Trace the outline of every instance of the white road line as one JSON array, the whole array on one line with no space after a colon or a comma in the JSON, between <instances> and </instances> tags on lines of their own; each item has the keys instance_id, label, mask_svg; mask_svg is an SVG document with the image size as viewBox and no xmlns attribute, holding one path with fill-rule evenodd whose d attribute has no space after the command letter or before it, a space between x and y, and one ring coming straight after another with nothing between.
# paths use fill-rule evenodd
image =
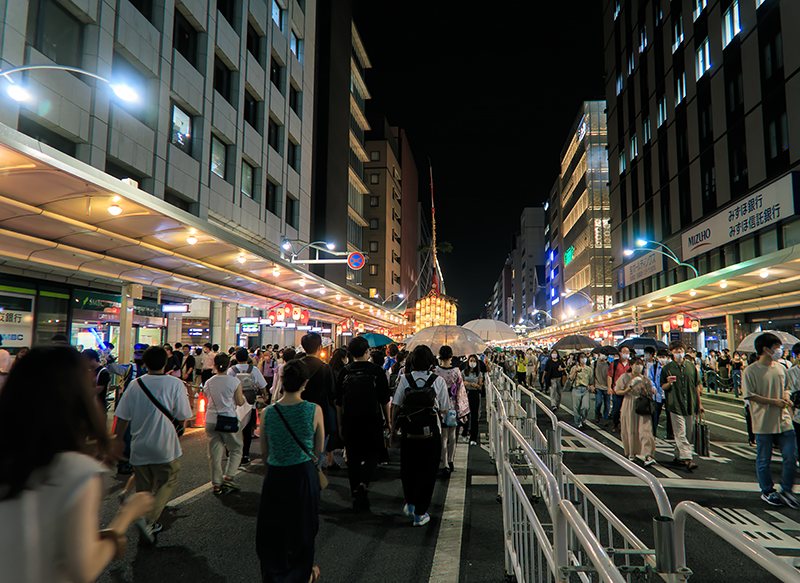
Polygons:
<instances>
[{"instance_id":1,"label":"white road line","mask_svg":"<svg viewBox=\"0 0 800 583\"><path fill-rule=\"evenodd\" d=\"M454 461L457 471L450 475L441 523L430 573L429 582L444 583L457 583L459 579L459 573L461 558L462 537L463 533L469 452L469 446L464 444L458 444Z\"/></svg>"},{"instance_id":2,"label":"white road line","mask_svg":"<svg viewBox=\"0 0 800 583\"><path fill-rule=\"evenodd\" d=\"M748 492L757 493L761 491L757 482L742 482L693 479L677 479L659 478L658 481L666 488L694 489L724 491ZM582 475L576 475L577 479L582 483L588 485L615 485L649 487L646 483L633 476ZM471 485L497 485L497 475L485 476L472 475Z\"/></svg>"},{"instance_id":3,"label":"white road line","mask_svg":"<svg viewBox=\"0 0 800 583\"><path fill-rule=\"evenodd\" d=\"M205 492L212 489L212 482L208 482L170 501L165 506L169 508L174 508L182 504L200 496ZM250 467L263 465L263 460L258 460L251 462ZM246 470L241 469L237 473L241 473Z\"/></svg>"},{"instance_id":4,"label":"white road line","mask_svg":"<svg viewBox=\"0 0 800 583\"><path fill-rule=\"evenodd\" d=\"M748 432L725 425L710 421L710 420L706 419L706 423L709 425L715 426L723 429L743 435L747 436Z\"/></svg>"}]
</instances>

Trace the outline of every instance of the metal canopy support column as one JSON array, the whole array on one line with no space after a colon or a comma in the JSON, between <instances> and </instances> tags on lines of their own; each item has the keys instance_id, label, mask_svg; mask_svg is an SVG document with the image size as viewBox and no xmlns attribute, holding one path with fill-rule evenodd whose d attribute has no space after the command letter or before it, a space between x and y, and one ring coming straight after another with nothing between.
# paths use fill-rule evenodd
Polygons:
<instances>
[{"instance_id":1,"label":"metal canopy support column","mask_svg":"<svg viewBox=\"0 0 800 583\"><path fill-rule=\"evenodd\" d=\"M120 322L118 354L118 360L119 364L130 364L132 353L132 340L133 318L134 299L129 295L132 291L130 285L123 285L121 289L120 300Z\"/></svg>"}]
</instances>

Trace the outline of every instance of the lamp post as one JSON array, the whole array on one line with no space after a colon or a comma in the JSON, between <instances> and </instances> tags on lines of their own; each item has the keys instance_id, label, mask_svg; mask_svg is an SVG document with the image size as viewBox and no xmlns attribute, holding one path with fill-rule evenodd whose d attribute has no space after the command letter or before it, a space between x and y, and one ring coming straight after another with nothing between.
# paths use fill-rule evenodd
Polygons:
<instances>
[{"instance_id":1,"label":"lamp post","mask_svg":"<svg viewBox=\"0 0 800 583\"><path fill-rule=\"evenodd\" d=\"M643 249L627 249L622 252L626 256L632 256L636 251L645 250L657 253L669 258L679 266L687 267L693 271L695 277L699 277L699 273L693 265L681 261L671 249L665 245L659 242L640 239L636 239L637 246ZM644 247L649 244L653 244L664 248L667 252L655 249Z\"/></svg>"},{"instance_id":2,"label":"lamp post","mask_svg":"<svg viewBox=\"0 0 800 583\"><path fill-rule=\"evenodd\" d=\"M300 240L291 240L285 237L281 244L281 258L285 258L285 252L289 252L290 256L290 263L295 264L319 264L342 263L348 263L346 257L351 254L347 251L339 252L335 251L335 244L330 242L322 241L316 241L308 243ZM314 259L298 260L297 256L307 249L315 249L315 255ZM344 259L319 259L320 251L338 257L345 257ZM295 251L294 247L294 243L303 243L302 247Z\"/></svg>"},{"instance_id":3,"label":"lamp post","mask_svg":"<svg viewBox=\"0 0 800 583\"><path fill-rule=\"evenodd\" d=\"M540 312L546 314L553 322L554 320L557 325L559 322L559 320L553 317L549 311L538 309L536 309L531 312L531 315L534 315Z\"/></svg>"},{"instance_id":4,"label":"lamp post","mask_svg":"<svg viewBox=\"0 0 800 583\"><path fill-rule=\"evenodd\" d=\"M79 68L59 65L40 64L42 65L27 65L0 71L0 76L6 79L9 84L6 90L7 94L14 100L20 102L26 102L31 96L24 87L14 82L10 75L14 73L32 70L57 70L75 73L91 77L104 82L109 85L115 94L124 101L132 102L138 100L138 95L128 85L113 83L107 79L94 73Z\"/></svg>"}]
</instances>

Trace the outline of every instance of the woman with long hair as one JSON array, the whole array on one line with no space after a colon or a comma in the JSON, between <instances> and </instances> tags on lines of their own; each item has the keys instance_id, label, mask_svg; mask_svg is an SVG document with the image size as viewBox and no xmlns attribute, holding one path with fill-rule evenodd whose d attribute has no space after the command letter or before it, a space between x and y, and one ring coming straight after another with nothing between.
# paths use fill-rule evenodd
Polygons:
<instances>
[{"instance_id":1,"label":"woman with long hair","mask_svg":"<svg viewBox=\"0 0 800 583\"><path fill-rule=\"evenodd\" d=\"M319 525L320 486L315 460L322 453L324 445L324 431L322 410L318 405L303 400L301 395L308 382L308 368L301 360L289 360L282 368L283 398L266 408L261 433L262 452L267 459L267 468L263 486L257 522L256 546L261 565L263 583L314 582L320 578L320 570L314 563L314 544Z\"/></svg>"},{"instance_id":2,"label":"woman with long hair","mask_svg":"<svg viewBox=\"0 0 800 583\"><path fill-rule=\"evenodd\" d=\"M639 357L634 357L631 363L631 370L620 376L614 389L616 395L624 395L620 416L621 424L621 438L626 456L633 462L638 454L645 455L644 465L649 466L654 463L655 443L652 426L652 414L643 415L636 413L635 402L637 397L645 397L653 402L653 390L652 383L644 375L644 361Z\"/></svg>"},{"instance_id":3,"label":"woman with long hair","mask_svg":"<svg viewBox=\"0 0 800 583\"><path fill-rule=\"evenodd\" d=\"M465 428L469 427L469 435L470 445L477 445L479 442L479 416L481 401L481 393L484 383L484 375L481 373L479 360L477 355L470 355L468 359L467 366L463 373L463 380L467 393L469 405L469 420Z\"/></svg>"},{"instance_id":4,"label":"woman with long hair","mask_svg":"<svg viewBox=\"0 0 800 583\"><path fill-rule=\"evenodd\" d=\"M435 373L443 379L448 390L450 405L448 410L456 411L454 421L463 420L469 414L470 408L465 386L462 378L460 369L456 366L452 366L453 352L450 346L442 345L439 350L440 365L435 368ZM442 429L442 461L445 471L449 475L455 470L454 461L458 429L457 423L451 426L444 423Z\"/></svg>"},{"instance_id":5,"label":"woman with long hair","mask_svg":"<svg viewBox=\"0 0 800 583\"><path fill-rule=\"evenodd\" d=\"M87 439L96 440L99 452L107 452L110 444L104 420L93 396L92 379L85 361L74 348L66 345L53 345L33 349L14 366L0 395L0 525L0 572L4 581L22 581L35 583L88 582L99 576L108 564L124 555L127 542L126 531L131 523L141 518L153 507L153 495L141 492L130 497L106 529L97 531L103 490L102 475L106 469L88 452ZM40 410L40 420L47 431L32 428L28 417L20 413L29 409L32 394L48 405Z\"/></svg>"}]
</instances>

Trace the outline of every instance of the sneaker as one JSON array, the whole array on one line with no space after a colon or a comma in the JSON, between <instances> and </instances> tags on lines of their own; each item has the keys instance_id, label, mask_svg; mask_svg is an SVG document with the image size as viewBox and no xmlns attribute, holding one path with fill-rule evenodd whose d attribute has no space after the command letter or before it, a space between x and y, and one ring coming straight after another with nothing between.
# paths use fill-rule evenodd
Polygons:
<instances>
[{"instance_id":1,"label":"sneaker","mask_svg":"<svg viewBox=\"0 0 800 583\"><path fill-rule=\"evenodd\" d=\"M155 538L152 531L151 526L145 518L141 518L135 522L141 531L143 537L151 544L155 543Z\"/></svg>"},{"instance_id":2,"label":"sneaker","mask_svg":"<svg viewBox=\"0 0 800 583\"><path fill-rule=\"evenodd\" d=\"M774 491L768 494L762 493L761 498L763 501L773 506L782 506L783 502L781 498L778 493Z\"/></svg>"},{"instance_id":3,"label":"sneaker","mask_svg":"<svg viewBox=\"0 0 800 583\"><path fill-rule=\"evenodd\" d=\"M155 535L161 531L163 527L160 523L154 523L150 525L151 534Z\"/></svg>"},{"instance_id":4,"label":"sneaker","mask_svg":"<svg viewBox=\"0 0 800 583\"><path fill-rule=\"evenodd\" d=\"M234 482L230 480L224 479L223 483L223 487L228 491L240 491L241 487L239 486Z\"/></svg>"},{"instance_id":5,"label":"sneaker","mask_svg":"<svg viewBox=\"0 0 800 583\"><path fill-rule=\"evenodd\" d=\"M800 508L800 504L795 496L790 492L780 492L779 496L782 502L787 506L793 509L797 509Z\"/></svg>"},{"instance_id":6,"label":"sneaker","mask_svg":"<svg viewBox=\"0 0 800 583\"><path fill-rule=\"evenodd\" d=\"M413 526L423 526L429 523L431 518L429 514L427 513L423 515L414 515Z\"/></svg>"},{"instance_id":7,"label":"sneaker","mask_svg":"<svg viewBox=\"0 0 800 583\"><path fill-rule=\"evenodd\" d=\"M686 464L686 468L688 471L692 471L698 468L700 466L691 460L688 460L684 463Z\"/></svg>"},{"instance_id":8,"label":"sneaker","mask_svg":"<svg viewBox=\"0 0 800 583\"><path fill-rule=\"evenodd\" d=\"M213 489L213 493L215 496L219 496L227 492L228 491L226 487L224 486L214 486Z\"/></svg>"},{"instance_id":9,"label":"sneaker","mask_svg":"<svg viewBox=\"0 0 800 583\"><path fill-rule=\"evenodd\" d=\"M241 459L240 465L245 466L250 464L251 462L250 458L246 456L243 456Z\"/></svg>"},{"instance_id":10,"label":"sneaker","mask_svg":"<svg viewBox=\"0 0 800 583\"><path fill-rule=\"evenodd\" d=\"M415 509L414 505L406 504L405 504L403 508L403 513L404 515L409 517L414 516L414 513Z\"/></svg>"},{"instance_id":11,"label":"sneaker","mask_svg":"<svg viewBox=\"0 0 800 583\"><path fill-rule=\"evenodd\" d=\"M450 462L449 465L449 472L451 473L455 471L454 463L452 462Z\"/></svg>"},{"instance_id":12,"label":"sneaker","mask_svg":"<svg viewBox=\"0 0 800 583\"><path fill-rule=\"evenodd\" d=\"M644 464L645 467L648 467L654 464L655 463L655 459L653 457L649 456L648 455L645 459Z\"/></svg>"},{"instance_id":13,"label":"sneaker","mask_svg":"<svg viewBox=\"0 0 800 583\"><path fill-rule=\"evenodd\" d=\"M636 456L631 455L629 456L628 457L629 461L634 462L636 461Z\"/></svg>"},{"instance_id":14,"label":"sneaker","mask_svg":"<svg viewBox=\"0 0 800 583\"><path fill-rule=\"evenodd\" d=\"M471 446L475 446L478 444L474 441L470 441L469 444Z\"/></svg>"}]
</instances>

